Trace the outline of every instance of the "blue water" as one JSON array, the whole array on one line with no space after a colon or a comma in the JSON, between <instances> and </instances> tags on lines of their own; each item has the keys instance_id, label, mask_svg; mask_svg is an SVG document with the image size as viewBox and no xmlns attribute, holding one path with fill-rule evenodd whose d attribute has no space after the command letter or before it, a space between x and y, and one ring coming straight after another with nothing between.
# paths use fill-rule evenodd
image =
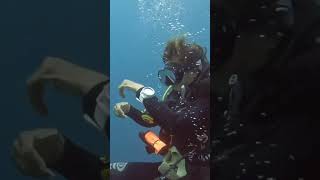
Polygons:
<instances>
[{"instance_id":1,"label":"blue water","mask_svg":"<svg viewBox=\"0 0 320 180\"><path fill-rule=\"evenodd\" d=\"M103 153L102 137L82 119L81 113L80 98L66 96L49 89L46 97L46 101L49 107L49 118L42 118L32 111L27 99L25 81L40 63L42 58L47 55L67 58L72 62L107 74L108 65L106 52L107 46L107 23L108 14L107 1L69 0L56 0L52 1L34 0L29 1L19 0L4 0L0 2L0 55L0 65L1 69L0 74L1 89L0 98L1 115L0 154L1 163L0 166L0 179L11 180L27 180L32 178L23 177L15 168L10 158L11 145L14 139L19 132L24 130L41 127L57 127L67 136L77 143L96 153Z\"/></svg>"},{"instance_id":2,"label":"blue water","mask_svg":"<svg viewBox=\"0 0 320 180\"><path fill-rule=\"evenodd\" d=\"M128 102L134 106L143 109L142 105L136 101L134 93L126 92L127 97L123 100L119 95L117 88L124 79L129 79L142 84L155 88L159 97L163 92L165 87L160 84L157 77L157 71L163 67L161 56L166 41L173 37L180 35L185 34L188 40L195 42L205 47L209 50L210 46L209 0L121 0L111 0L110 38L111 50L110 70L111 80L111 111L116 102ZM154 155L148 155L145 151L144 146L138 136L139 131L143 131L147 129L140 126L130 119L120 119L111 114L111 162L143 162L158 161L161 159ZM211 55L208 50L208 57Z\"/></svg>"}]
</instances>

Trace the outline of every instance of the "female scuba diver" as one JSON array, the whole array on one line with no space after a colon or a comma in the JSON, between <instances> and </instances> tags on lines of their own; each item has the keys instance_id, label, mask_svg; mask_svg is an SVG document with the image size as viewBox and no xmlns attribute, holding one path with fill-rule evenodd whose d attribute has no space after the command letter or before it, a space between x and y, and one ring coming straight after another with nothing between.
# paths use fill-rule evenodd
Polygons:
<instances>
[{"instance_id":1,"label":"female scuba diver","mask_svg":"<svg viewBox=\"0 0 320 180\"><path fill-rule=\"evenodd\" d=\"M159 137L151 131L143 132L139 134L140 138L147 144L146 149L148 153L156 153L164 156L163 163L115 163L110 165L110 178L114 180L123 179L206 179L210 179L210 77L210 66L206 57L205 49L196 44L187 44L184 38L177 38L168 42L163 55L163 61L166 67L158 72L160 81L168 87L161 101L154 95L155 93L151 87L146 87L141 84L125 79L119 87L120 96L125 97L124 91L127 89L136 93L137 100L143 104L146 110L142 112L126 102L117 103L114 107L115 114L121 118L129 117L139 124L145 127L161 126Z\"/></svg>"}]
</instances>

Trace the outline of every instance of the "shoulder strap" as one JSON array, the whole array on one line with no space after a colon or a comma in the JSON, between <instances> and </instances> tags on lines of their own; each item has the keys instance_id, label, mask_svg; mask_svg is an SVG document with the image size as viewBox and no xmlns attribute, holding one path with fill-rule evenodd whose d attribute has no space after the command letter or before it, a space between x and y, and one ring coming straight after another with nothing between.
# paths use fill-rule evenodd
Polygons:
<instances>
[{"instance_id":1,"label":"shoulder strap","mask_svg":"<svg viewBox=\"0 0 320 180\"><path fill-rule=\"evenodd\" d=\"M173 87L171 86L169 86L166 90L164 94L163 93L162 101L165 101L169 95L170 95L173 90Z\"/></svg>"}]
</instances>

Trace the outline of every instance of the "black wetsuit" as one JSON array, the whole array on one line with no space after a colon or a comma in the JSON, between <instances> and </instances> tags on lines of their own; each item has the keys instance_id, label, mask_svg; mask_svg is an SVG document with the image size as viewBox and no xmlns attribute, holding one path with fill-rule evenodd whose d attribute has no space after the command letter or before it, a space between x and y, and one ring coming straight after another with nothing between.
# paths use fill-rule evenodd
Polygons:
<instances>
[{"instance_id":1,"label":"black wetsuit","mask_svg":"<svg viewBox=\"0 0 320 180\"><path fill-rule=\"evenodd\" d=\"M156 97L145 99L143 103L146 109L147 114L151 116L155 119L154 123L145 122L142 117L144 113L131 106L130 111L127 115L144 127L152 127L157 125L161 127L160 135L160 139L168 144L170 143L178 149L181 154L186 156L188 176L184 179L210 179L210 169L209 165L210 161L210 97L210 79L208 78L192 86L189 90L190 94L185 100L181 100L179 92L173 91L164 102L160 102ZM116 165L111 165L110 177L115 180L132 179L153 179L160 176L158 170L158 166L162 163L127 163L125 168L119 170Z\"/></svg>"},{"instance_id":2,"label":"black wetsuit","mask_svg":"<svg viewBox=\"0 0 320 180\"><path fill-rule=\"evenodd\" d=\"M213 179L220 180L231 179L267 179L272 180L276 179L293 180L320 179L317 170L319 160L320 140L318 140L320 125L319 121L318 104L320 100L318 79L320 75L320 43L318 38L320 34L319 7L311 2L312 1L295 1L295 22L290 33L281 31L274 26L270 29L267 22L253 16L254 22L247 18L248 25L246 29L242 28L234 42L234 56L228 60L230 64L245 60L251 65L237 69L228 69L221 70L222 66L218 67L213 73L215 78L222 78L214 82L225 82L220 84L215 83L215 97L213 106L215 114L213 124L213 145L214 157L212 157L213 165ZM232 71L227 77L219 76L219 71L227 72ZM233 77L232 83L228 84L228 79Z\"/></svg>"}]
</instances>

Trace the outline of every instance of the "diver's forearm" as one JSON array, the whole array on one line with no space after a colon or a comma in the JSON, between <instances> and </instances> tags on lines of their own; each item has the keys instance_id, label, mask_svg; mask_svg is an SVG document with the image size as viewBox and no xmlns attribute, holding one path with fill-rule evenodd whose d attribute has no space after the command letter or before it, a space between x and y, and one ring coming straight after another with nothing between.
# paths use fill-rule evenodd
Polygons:
<instances>
[{"instance_id":1,"label":"diver's forearm","mask_svg":"<svg viewBox=\"0 0 320 180\"><path fill-rule=\"evenodd\" d=\"M154 97L150 98L144 99L143 103L146 109L150 115L156 119L156 123L160 125L161 127L166 128L172 130L175 128L177 123L175 122L179 121L180 117L181 116L177 113L170 110L167 105L162 102L159 102L157 97Z\"/></svg>"},{"instance_id":2,"label":"diver's forearm","mask_svg":"<svg viewBox=\"0 0 320 180\"><path fill-rule=\"evenodd\" d=\"M128 113L126 115L135 121L135 122L144 127L152 127L156 126L155 122L148 122L147 119L143 119L143 115L146 115L143 113L142 112L131 105L130 104L130 109Z\"/></svg>"},{"instance_id":3,"label":"diver's forearm","mask_svg":"<svg viewBox=\"0 0 320 180\"><path fill-rule=\"evenodd\" d=\"M109 113L109 83L108 81L104 81L100 83L95 85L87 94L83 96L82 101L82 109L84 116L84 118L92 124L98 129L101 131L103 131L107 134L108 134L109 128L109 122L110 118Z\"/></svg>"},{"instance_id":4,"label":"diver's forearm","mask_svg":"<svg viewBox=\"0 0 320 180\"><path fill-rule=\"evenodd\" d=\"M102 81L94 86L83 96L82 101L82 107L83 113L88 115L92 118L94 118L94 111L97 104L97 102L96 100L99 95L102 91L104 87L107 83L110 83L107 81Z\"/></svg>"},{"instance_id":5,"label":"diver's forearm","mask_svg":"<svg viewBox=\"0 0 320 180\"><path fill-rule=\"evenodd\" d=\"M69 180L86 180L91 179L98 180L102 179L101 176L101 172L103 168L103 164L98 156L95 155L81 148L73 143L67 138L65 136L65 141L64 150L62 158L53 165L50 167Z\"/></svg>"}]
</instances>

